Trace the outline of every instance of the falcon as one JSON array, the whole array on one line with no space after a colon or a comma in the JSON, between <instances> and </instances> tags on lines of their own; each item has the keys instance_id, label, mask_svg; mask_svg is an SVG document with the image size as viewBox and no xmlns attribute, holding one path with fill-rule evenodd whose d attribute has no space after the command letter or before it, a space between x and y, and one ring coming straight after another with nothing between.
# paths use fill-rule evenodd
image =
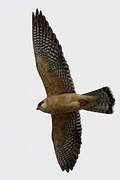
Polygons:
<instances>
[{"instance_id":1,"label":"falcon","mask_svg":"<svg viewBox=\"0 0 120 180\"><path fill-rule=\"evenodd\" d=\"M104 87L94 91L83 94L76 94L74 86L73 81L71 77L69 67L63 55L62 48L60 44L48 23L45 17L37 8L36 13L32 12L32 30L33 46L35 57L37 70L41 78L47 94L47 97L38 104L37 109L47 113L51 114L52 124L52 139L54 146L55 151L58 162L62 170L66 170L68 172L72 170L78 158L80 152L81 140L81 134L82 130L80 118L79 110L85 110L109 114L113 114L113 106L115 101L109 87Z\"/></svg>"}]
</instances>

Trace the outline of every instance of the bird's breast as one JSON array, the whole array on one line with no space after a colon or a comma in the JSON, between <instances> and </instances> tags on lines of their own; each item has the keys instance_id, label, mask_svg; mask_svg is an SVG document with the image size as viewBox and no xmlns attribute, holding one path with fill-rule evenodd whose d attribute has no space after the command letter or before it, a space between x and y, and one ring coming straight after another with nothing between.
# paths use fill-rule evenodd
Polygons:
<instances>
[{"instance_id":1,"label":"bird's breast","mask_svg":"<svg viewBox=\"0 0 120 180\"><path fill-rule=\"evenodd\" d=\"M76 94L70 93L71 94L67 93L65 94L59 95L55 95L47 98L46 100L47 104L47 108L46 111L51 114L57 114L62 113L71 112L78 109L76 109L76 108L78 104L77 99L77 98Z\"/></svg>"}]
</instances>

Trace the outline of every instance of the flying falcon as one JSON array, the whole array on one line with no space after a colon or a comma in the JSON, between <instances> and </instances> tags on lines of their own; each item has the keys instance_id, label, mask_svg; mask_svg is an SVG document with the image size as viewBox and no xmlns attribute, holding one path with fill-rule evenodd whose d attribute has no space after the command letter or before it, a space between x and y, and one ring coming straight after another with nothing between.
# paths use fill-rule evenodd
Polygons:
<instances>
[{"instance_id":1,"label":"flying falcon","mask_svg":"<svg viewBox=\"0 0 120 180\"><path fill-rule=\"evenodd\" d=\"M79 110L85 110L109 114L113 114L113 106L115 101L109 88L108 87L104 87L100 89L84 94L80 95L81 94L76 94L73 82L70 73L69 67L63 55L62 48L60 44L48 23L44 15L42 15L42 12L37 9L35 14L32 14L32 27L33 45L36 62L37 69L45 88L47 94L47 98L42 101L38 104L37 109L47 113L51 114L52 122L52 139L54 146L55 151L58 162L62 170L66 170L68 172L72 170L78 158L80 152L81 140L81 131L82 131L80 119Z\"/></svg>"}]
</instances>

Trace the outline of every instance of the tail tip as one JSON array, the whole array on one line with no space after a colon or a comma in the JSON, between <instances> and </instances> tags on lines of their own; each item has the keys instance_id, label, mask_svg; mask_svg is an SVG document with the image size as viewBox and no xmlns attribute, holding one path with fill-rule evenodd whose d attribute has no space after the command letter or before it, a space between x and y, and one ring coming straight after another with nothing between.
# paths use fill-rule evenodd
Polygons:
<instances>
[{"instance_id":1,"label":"tail tip","mask_svg":"<svg viewBox=\"0 0 120 180\"><path fill-rule=\"evenodd\" d=\"M108 114L112 114L113 112L113 107L115 103L115 100L109 87L105 87L103 88L104 92L108 95L110 101L109 102L109 107L107 111L105 112Z\"/></svg>"}]
</instances>

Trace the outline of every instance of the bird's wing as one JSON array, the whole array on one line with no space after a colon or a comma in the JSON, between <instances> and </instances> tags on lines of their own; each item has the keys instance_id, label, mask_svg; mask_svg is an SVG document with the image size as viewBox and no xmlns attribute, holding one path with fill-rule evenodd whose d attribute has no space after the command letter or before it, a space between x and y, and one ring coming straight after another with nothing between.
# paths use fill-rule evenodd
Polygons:
<instances>
[{"instance_id":1,"label":"bird's wing","mask_svg":"<svg viewBox=\"0 0 120 180\"><path fill-rule=\"evenodd\" d=\"M52 115L52 138L54 146L57 159L60 166L62 170L66 170L68 173L70 169L72 170L75 164L77 159L80 152L81 140L81 134L82 130L80 121L80 117L79 112L73 112L71 113L67 113L59 115Z\"/></svg>"},{"instance_id":2,"label":"bird's wing","mask_svg":"<svg viewBox=\"0 0 120 180\"><path fill-rule=\"evenodd\" d=\"M73 82L70 73L68 65L65 60L63 56L62 48L59 43L56 37L51 28L46 20L47 19L43 16L41 10L40 13L36 9L36 14L33 13L32 18L32 29L33 41L33 45L35 56L37 69L40 76L42 80L46 90L48 96L56 94L67 93L73 93L75 92Z\"/></svg>"}]
</instances>

